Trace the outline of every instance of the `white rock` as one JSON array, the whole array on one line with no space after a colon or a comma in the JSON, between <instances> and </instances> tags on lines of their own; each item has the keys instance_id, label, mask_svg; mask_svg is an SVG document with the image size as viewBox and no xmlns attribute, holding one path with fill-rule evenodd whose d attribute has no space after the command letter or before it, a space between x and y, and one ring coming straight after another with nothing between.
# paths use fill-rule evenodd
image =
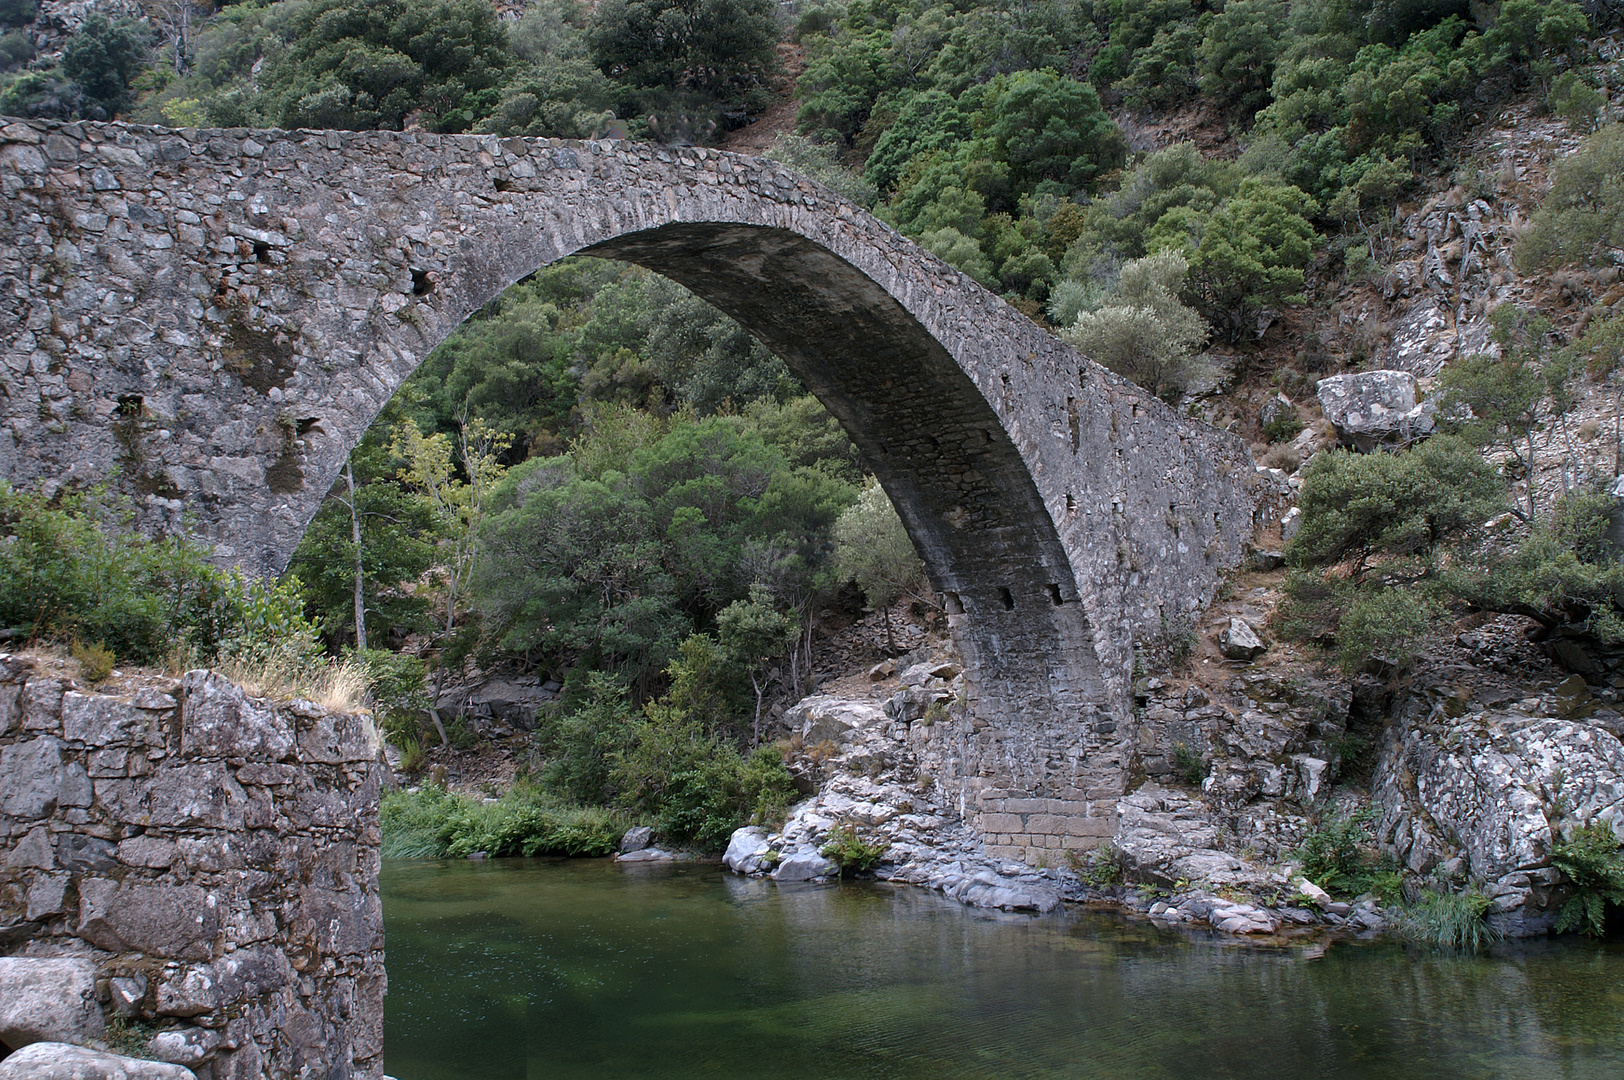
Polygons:
<instances>
[{"instance_id":1,"label":"white rock","mask_svg":"<svg viewBox=\"0 0 1624 1080\"><path fill-rule=\"evenodd\" d=\"M1218 637L1219 649L1227 659L1242 661L1251 661L1266 652L1269 647L1259 636L1246 620L1235 615Z\"/></svg>"},{"instance_id":2,"label":"white rock","mask_svg":"<svg viewBox=\"0 0 1624 1080\"><path fill-rule=\"evenodd\" d=\"M815 878L831 876L839 873L839 866L812 847L804 847L786 855L778 864L770 876L775 880L788 882L805 881Z\"/></svg>"},{"instance_id":3,"label":"white rock","mask_svg":"<svg viewBox=\"0 0 1624 1080\"><path fill-rule=\"evenodd\" d=\"M1418 403L1418 385L1415 376L1405 371L1381 370L1333 376L1319 381L1317 391L1323 414L1331 422L1344 445L1367 452L1383 444L1405 443L1430 435L1435 427L1436 406L1429 402Z\"/></svg>"},{"instance_id":4,"label":"white rock","mask_svg":"<svg viewBox=\"0 0 1624 1080\"><path fill-rule=\"evenodd\" d=\"M759 872L765 868L763 857L770 849L766 829L754 826L749 826L734 830L723 858L724 864L737 873L748 874Z\"/></svg>"},{"instance_id":5,"label":"white rock","mask_svg":"<svg viewBox=\"0 0 1624 1080\"><path fill-rule=\"evenodd\" d=\"M15 1049L33 1043L99 1038L104 1032L104 1022L95 987L96 965L88 959L64 958L0 957L0 1040Z\"/></svg>"},{"instance_id":6,"label":"white rock","mask_svg":"<svg viewBox=\"0 0 1624 1080\"><path fill-rule=\"evenodd\" d=\"M37 1042L13 1053L0 1063L0 1080L197 1080L192 1070L177 1064L135 1059L58 1042Z\"/></svg>"}]
</instances>

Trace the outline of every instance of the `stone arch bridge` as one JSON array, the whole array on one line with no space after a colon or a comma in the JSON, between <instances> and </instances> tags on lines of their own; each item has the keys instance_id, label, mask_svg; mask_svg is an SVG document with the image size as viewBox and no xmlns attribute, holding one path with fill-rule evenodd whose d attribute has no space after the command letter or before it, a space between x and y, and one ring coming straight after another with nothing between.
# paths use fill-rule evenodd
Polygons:
<instances>
[{"instance_id":1,"label":"stone arch bridge","mask_svg":"<svg viewBox=\"0 0 1624 1080\"><path fill-rule=\"evenodd\" d=\"M1193 421L1080 356L964 276L851 204L775 164L701 148L379 132L181 131L110 124L0 121L0 474L19 484L98 481L116 470L148 526L191 527L222 560L260 572L280 571L350 450L401 383L464 318L543 265L576 252L636 262L675 279L731 315L777 353L843 424L893 499L946 604L968 667L971 714L943 739L945 780L997 850L1034 857L1108 837L1131 751L1130 671L1135 640L1177 626L1210 599L1221 570L1239 560L1252 532L1254 465L1240 440Z\"/></svg>"}]
</instances>

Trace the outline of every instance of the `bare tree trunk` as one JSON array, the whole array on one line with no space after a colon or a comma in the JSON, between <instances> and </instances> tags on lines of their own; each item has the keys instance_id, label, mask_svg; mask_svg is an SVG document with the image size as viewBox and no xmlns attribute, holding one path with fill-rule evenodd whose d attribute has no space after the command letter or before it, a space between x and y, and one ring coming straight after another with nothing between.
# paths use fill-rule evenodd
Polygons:
<instances>
[{"instance_id":1,"label":"bare tree trunk","mask_svg":"<svg viewBox=\"0 0 1624 1080\"><path fill-rule=\"evenodd\" d=\"M354 546L354 618L357 650L367 650L368 644L365 617L364 580L362 549L362 536L351 461L346 459L345 474L349 498L349 506L352 522L352 539Z\"/></svg>"},{"instance_id":2,"label":"bare tree trunk","mask_svg":"<svg viewBox=\"0 0 1624 1080\"><path fill-rule=\"evenodd\" d=\"M434 685L430 704L427 711L432 722L441 739L441 746L449 745L448 735L441 719L438 714L437 705L443 685L444 675L444 660L442 654L441 663L437 666Z\"/></svg>"},{"instance_id":3,"label":"bare tree trunk","mask_svg":"<svg viewBox=\"0 0 1624 1080\"><path fill-rule=\"evenodd\" d=\"M752 673L750 677L755 696L755 712L752 729L752 748L759 746L761 739L761 722L763 687L756 674Z\"/></svg>"},{"instance_id":4,"label":"bare tree trunk","mask_svg":"<svg viewBox=\"0 0 1624 1080\"><path fill-rule=\"evenodd\" d=\"M1528 459L1528 476L1527 480L1528 488L1529 519L1531 523L1537 519L1536 488L1536 459L1535 454L1534 431L1531 425L1527 433L1527 439L1529 452Z\"/></svg>"}]
</instances>

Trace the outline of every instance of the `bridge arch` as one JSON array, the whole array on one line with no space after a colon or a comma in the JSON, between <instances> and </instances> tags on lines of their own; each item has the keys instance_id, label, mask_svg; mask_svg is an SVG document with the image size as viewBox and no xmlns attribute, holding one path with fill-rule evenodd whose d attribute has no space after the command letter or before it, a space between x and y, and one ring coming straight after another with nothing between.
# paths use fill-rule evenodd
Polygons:
<instances>
[{"instance_id":1,"label":"bridge arch","mask_svg":"<svg viewBox=\"0 0 1624 1080\"><path fill-rule=\"evenodd\" d=\"M226 560L260 571L280 571L349 452L397 388L457 325L524 275L575 252L633 261L673 278L730 314L782 357L846 428L891 496L949 608L975 693L975 721L947 737L946 760L968 812L997 813L1011 854L1031 854L1110 833L1109 812L1126 771L1131 719L1127 688L1133 641L1199 609L1250 536L1252 462L1240 441L1193 422L1074 352L983 289L859 209L775 164L699 148L378 132L177 131L112 124L0 124L0 283L0 340L8 374L0 473L18 480L103 476L116 465L150 522L188 523ZM1030 823L1060 802L1077 807L1083 830Z\"/></svg>"}]
</instances>

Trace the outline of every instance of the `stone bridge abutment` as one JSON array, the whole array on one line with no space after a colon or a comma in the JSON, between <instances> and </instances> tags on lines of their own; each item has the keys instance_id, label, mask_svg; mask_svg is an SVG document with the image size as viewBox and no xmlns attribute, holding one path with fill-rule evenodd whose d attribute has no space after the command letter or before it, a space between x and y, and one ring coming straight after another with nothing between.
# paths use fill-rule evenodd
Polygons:
<instances>
[{"instance_id":1,"label":"stone bridge abutment","mask_svg":"<svg viewBox=\"0 0 1624 1080\"><path fill-rule=\"evenodd\" d=\"M994 849L1027 857L1086 845L1112 832L1111 810L1125 778L1131 722L1128 684L1135 640L1180 625L1202 606L1251 538L1253 465L1240 440L1190 420L1074 352L998 299L864 212L775 164L699 148L379 132L177 131L112 124L0 122L0 378L0 474L18 483L92 482L116 473L149 526L193 529L222 560L260 572L280 571L349 452L402 382L462 320L539 267L576 252L636 262L675 279L733 316L776 352L844 425L893 499L950 610L974 695L944 778L973 820L997 812Z\"/></svg>"}]
</instances>

